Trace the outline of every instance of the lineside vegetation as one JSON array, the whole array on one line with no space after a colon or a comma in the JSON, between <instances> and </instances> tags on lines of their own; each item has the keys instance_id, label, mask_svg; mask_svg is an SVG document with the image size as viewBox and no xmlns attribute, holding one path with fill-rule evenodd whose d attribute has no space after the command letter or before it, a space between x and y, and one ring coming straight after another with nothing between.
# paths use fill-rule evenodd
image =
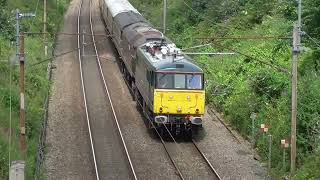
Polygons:
<instances>
[{"instance_id":1,"label":"lineside vegetation","mask_svg":"<svg viewBox=\"0 0 320 180\"><path fill-rule=\"evenodd\" d=\"M11 154L11 160L21 160L21 155L19 149L19 110L20 106L19 99L19 65L14 65L9 68L9 60L11 63L19 61L15 61L15 9L19 9L21 13L36 11L37 17L32 19L22 19L22 31L27 32L42 32L43 24L42 20L43 16L43 1L33 0L23 1L25 0L0 0L0 77L0 179L8 179L9 157L9 145L10 125L9 121L10 103L11 96L12 118L12 130L10 154ZM43 51L43 42L42 35L38 36L27 36L25 44L26 60L26 102L27 142L28 146L27 155L27 179L34 179L34 173L35 169L39 136L44 113L43 104L50 87L50 83L47 79L47 65L46 63L33 67L27 66L45 59ZM48 0L48 32L53 33L57 31L63 19L64 13L69 2L68 0ZM55 36L49 35L49 49L52 49ZM12 83L10 94L10 70Z\"/></svg>"},{"instance_id":2,"label":"lineside vegetation","mask_svg":"<svg viewBox=\"0 0 320 180\"><path fill-rule=\"evenodd\" d=\"M288 174L290 166L290 150L287 150L286 166L282 167L282 154L283 150L280 145L280 139L290 139L291 103L291 78L290 74L292 54L292 40L284 38L265 39L259 38L253 40L239 39L219 39L219 37L258 37L266 36L287 37L292 37L293 22L297 20L296 7L296 1L258 0L242 0L238 1L226 0L168 0L167 34L179 47L184 48L192 47L200 44L213 43L212 45L193 50L195 52L229 52L233 50L239 53L234 56L195 56L196 61L206 72L207 83L206 87L207 103L222 113L227 121L245 137L249 138L251 134L251 121L250 116L253 111L259 115L255 124L257 130L256 139L256 149L265 161L267 157L267 139L258 132L259 124L270 124L270 132L273 136L272 167L274 176L278 178ZM319 162L320 152L320 48L320 0L303 0L303 29L309 35L303 37L303 49L302 56L299 62L298 109L298 135L297 139L298 151L298 169L295 179L313 179L320 176ZM162 28L162 1L154 0L145 1L141 0L131 0L135 7L156 27ZM289 73L282 72L278 68L287 69ZM214 39L201 39L204 37L218 37ZM260 62L267 62L270 66Z\"/></svg>"}]
</instances>

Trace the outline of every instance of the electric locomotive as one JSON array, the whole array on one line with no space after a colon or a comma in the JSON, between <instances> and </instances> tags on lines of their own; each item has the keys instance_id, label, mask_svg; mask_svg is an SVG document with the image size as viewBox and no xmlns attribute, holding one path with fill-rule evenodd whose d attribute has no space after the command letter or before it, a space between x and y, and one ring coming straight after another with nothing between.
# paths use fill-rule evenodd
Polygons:
<instances>
[{"instance_id":1,"label":"electric locomotive","mask_svg":"<svg viewBox=\"0 0 320 180\"><path fill-rule=\"evenodd\" d=\"M186 131L192 132L192 127L202 126L202 121L205 109L204 73L201 68L194 64L191 58L187 56L159 31L153 28L151 24L126 0L101 0L100 5L102 16L106 24L108 31L112 35L112 39L121 57L121 69L127 81L134 92L135 99L141 106L146 117L158 128L165 127L175 133Z\"/></svg>"}]
</instances>

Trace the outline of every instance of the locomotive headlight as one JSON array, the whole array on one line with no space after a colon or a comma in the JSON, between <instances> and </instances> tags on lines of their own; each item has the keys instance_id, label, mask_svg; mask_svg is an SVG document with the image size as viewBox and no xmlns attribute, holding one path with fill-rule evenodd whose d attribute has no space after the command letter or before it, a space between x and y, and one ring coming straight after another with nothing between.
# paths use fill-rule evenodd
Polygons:
<instances>
[{"instance_id":1,"label":"locomotive headlight","mask_svg":"<svg viewBox=\"0 0 320 180\"><path fill-rule=\"evenodd\" d=\"M196 109L196 114L199 114L199 109Z\"/></svg>"},{"instance_id":2,"label":"locomotive headlight","mask_svg":"<svg viewBox=\"0 0 320 180\"><path fill-rule=\"evenodd\" d=\"M177 112L181 112L182 111L181 107L178 107L177 110Z\"/></svg>"},{"instance_id":3,"label":"locomotive headlight","mask_svg":"<svg viewBox=\"0 0 320 180\"><path fill-rule=\"evenodd\" d=\"M159 110L161 114L163 112L163 108L161 106Z\"/></svg>"}]
</instances>

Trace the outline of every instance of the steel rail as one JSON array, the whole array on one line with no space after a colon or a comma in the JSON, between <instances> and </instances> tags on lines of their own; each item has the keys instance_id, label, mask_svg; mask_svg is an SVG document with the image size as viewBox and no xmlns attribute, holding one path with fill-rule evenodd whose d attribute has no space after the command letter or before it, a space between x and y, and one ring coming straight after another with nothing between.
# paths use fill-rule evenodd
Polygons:
<instances>
[{"instance_id":1,"label":"steel rail","mask_svg":"<svg viewBox=\"0 0 320 180\"><path fill-rule=\"evenodd\" d=\"M200 149L194 140L193 138L192 141L192 142L195 147L199 153L200 153L202 157L206 162L208 166L209 166L211 170L219 180L221 180L221 178L218 173L208 159Z\"/></svg>"},{"instance_id":2,"label":"steel rail","mask_svg":"<svg viewBox=\"0 0 320 180\"><path fill-rule=\"evenodd\" d=\"M83 0L81 0L80 7L79 5L78 18L78 56L79 64L81 81L83 97L84 101L85 110L86 114L86 118L89 132L89 135L91 147L94 164L95 169L96 179L99 180L99 175L96 158L95 152L92 135L90 121L88 110L87 101L86 95L84 82L82 65L81 54L80 37L80 21L81 11L83 3Z\"/></svg>"},{"instance_id":3,"label":"steel rail","mask_svg":"<svg viewBox=\"0 0 320 180\"><path fill-rule=\"evenodd\" d=\"M122 131L119 124L118 120L113 104L109 90L108 86L105 79L103 70L101 64L99 55L95 41L95 36L93 28L92 17L92 7L91 9L92 0L89 1L90 7L90 22L91 34L95 51L96 55L96 58L98 65L100 73L107 95L112 111L117 127L122 143L128 160L131 170L135 180L137 180L137 176L135 172L131 158L126 144L124 139Z\"/></svg>"},{"instance_id":4,"label":"steel rail","mask_svg":"<svg viewBox=\"0 0 320 180\"><path fill-rule=\"evenodd\" d=\"M176 171L181 179L183 180L185 179L177 165L174 161L170 154L165 142L162 137L161 134L160 134L151 120L147 117L148 121L149 120L156 132L156 133L160 139L165 150L170 160L175 168Z\"/></svg>"},{"instance_id":5,"label":"steel rail","mask_svg":"<svg viewBox=\"0 0 320 180\"><path fill-rule=\"evenodd\" d=\"M210 169L213 173L218 179L219 180L221 179L217 172L210 162L207 158L202 152L194 140L193 138L192 141L192 142L194 146L197 150L201 156L205 161L206 163L210 168ZM179 146L176 140L175 139L172 134L166 126L164 124L164 126L172 139L177 146L177 147Z\"/></svg>"},{"instance_id":6,"label":"steel rail","mask_svg":"<svg viewBox=\"0 0 320 180\"><path fill-rule=\"evenodd\" d=\"M192 141L192 142L194 146L197 150L201 156L205 161L207 165L208 165L210 169L216 177L219 180L221 180L221 178L213 166L207 158L202 152L194 140L193 138ZM172 139L178 147L178 144L173 136L169 130L166 126L164 126Z\"/></svg>"},{"instance_id":7,"label":"steel rail","mask_svg":"<svg viewBox=\"0 0 320 180\"><path fill-rule=\"evenodd\" d=\"M192 142L194 146L197 150L201 156L205 161L207 165L208 165L210 169L216 177L219 180L221 179L217 172L210 162L207 158L202 152L194 140L193 138L192 141ZM166 129L170 136L177 146L178 146L178 144L175 139L172 135L168 128L165 126Z\"/></svg>"}]
</instances>

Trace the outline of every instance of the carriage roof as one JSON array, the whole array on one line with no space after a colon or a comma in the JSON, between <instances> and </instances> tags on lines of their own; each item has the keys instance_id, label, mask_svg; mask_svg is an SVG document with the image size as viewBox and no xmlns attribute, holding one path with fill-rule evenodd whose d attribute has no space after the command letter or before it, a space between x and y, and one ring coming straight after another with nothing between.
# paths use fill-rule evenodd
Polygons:
<instances>
[{"instance_id":1,"label":"carriage roof","mask_svg":"<svg viewBox=\"0 0 320 180\"><path fill-rule=\"evenodd\" d=\"M139 14L138 10L133 7L130 3L129 1L125 0L105 0L105 2L110 9L110 11L113 17L114 17L121 13L125 12L129 12L131 11L136 13Z\"/></svg>"}]
</instances>

